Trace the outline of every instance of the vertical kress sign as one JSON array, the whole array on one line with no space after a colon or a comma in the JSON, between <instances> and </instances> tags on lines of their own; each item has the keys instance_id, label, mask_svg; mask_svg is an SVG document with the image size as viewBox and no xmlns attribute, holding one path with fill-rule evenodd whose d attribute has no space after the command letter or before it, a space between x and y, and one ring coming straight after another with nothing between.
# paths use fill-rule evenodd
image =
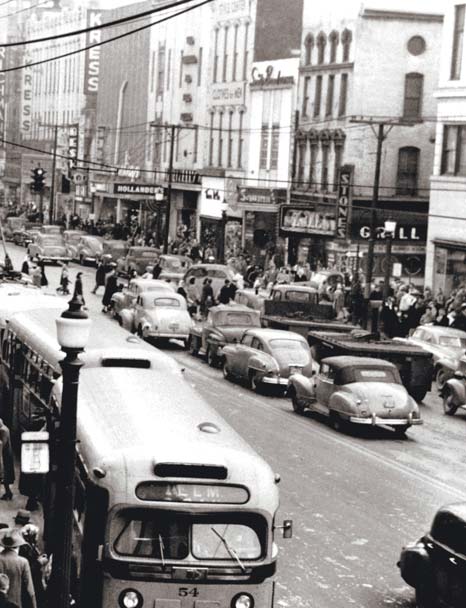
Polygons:
<instances>
[{"instance_id":1,"label":"vertical kress sign","mask_svg":"<svg viewBox=\"0 0 466 608\"><path fill-rule=\"evenodd\" d=\"M85 55L85 73L84 92L87 100L86 107L96 107L99 81L100 63L100 46L95 46L92 48L87 48ZM93 27L102 25L102 11L87 10L87 23L88 27ZM101 43L102 33L100 29L87 32L86 37L86 47Z\"/></svg>"},{"instance_id":2,"label":"vertical kress sign","mask_svg":"<svg viewBox=\"0 0 466 608\"><path fill-rule=\"evenodd\" d=\"M354 169L354 165L345 165L341 167L339 174L337 206L337 223L336 238L341 239L347 239L349 232L351 217L352 193L352 184Z\"/></svg>"},{"instance_id":3,"label":"vertical kress sign","mask_svg":"<svg viewBox=\"0 0 466 608\"><path fill-rule=\"evenodd\" d=\"M2 141L5 135L5 119L6 97L6 88L5 83L6 79L6 75L4 72L0 72L0 137ZM5 67L5 49L3 46L0 50L0 68L2 71ZM0 142L0 149L3 149L4 147L3 141Z\"/></svg>"}]
</instances>

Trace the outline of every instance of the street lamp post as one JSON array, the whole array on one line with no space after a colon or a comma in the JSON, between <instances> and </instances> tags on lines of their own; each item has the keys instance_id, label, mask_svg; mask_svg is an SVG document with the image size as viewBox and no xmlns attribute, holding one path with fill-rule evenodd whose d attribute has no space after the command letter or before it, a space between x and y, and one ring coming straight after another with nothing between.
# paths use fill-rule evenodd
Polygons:
<instances>
[{"instance_id":1,"label":"street lamp post","mask_svg":"<svg viewBox=\"0 0 466 608\"><path fill-rule=\"evenodd\" d=\"M161 226L162 205L164 198L164 192L163 188L158 188L155 194L155 199L157 203L156 233L157 239L156 245L159 247L161 239L161 230L162 224Z\"/></svg>"},{"instance_id":2,"label":"street lamp post","mask_svg":"<svg viewBox=\"0 0 466 608\"><path fill-rule=\"evenodd\" d=\"M63 387L58 450L58 464L55 507L53 564L50 585L49 605L55 608L69 608L72 556L72 537L75 488L75 472L77 425L77 409L79 374L83 364L78 355L83 352L88 339L91 323L86 314L82 309L82 299L75 291L67 309L57 320L57 339L66 356L61 362Z\"/></svg>"},{"instance_id":3,"label":"street lamp post","mask_svg":"<svg viewBox=\"0 0 466 608\"><path fill-rule=\"evenodd\" d=\"M391 259L392 243L397 224L395 221L389 220L384 221L384 229L386 244L386 253L384 281L384 287L383 296L385 302L390 292L390 281L392 270L392 263Z\"/></svg>"}]
</instances>

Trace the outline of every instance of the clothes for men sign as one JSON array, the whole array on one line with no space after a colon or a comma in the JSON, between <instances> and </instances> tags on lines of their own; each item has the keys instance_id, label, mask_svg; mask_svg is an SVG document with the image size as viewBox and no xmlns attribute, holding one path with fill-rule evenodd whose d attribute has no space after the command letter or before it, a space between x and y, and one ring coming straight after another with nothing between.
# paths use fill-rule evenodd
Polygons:
<instances>
[{"instance_id":1,"label":"clothes for men sign","mask_svg":"<svg viewBox=\"0 0 466 608\"><path fill-rule=\"evenodd\" d=\"M350 165L346 165L341 167L339 174L337 208L337 228L336 237L340 239L347 239L348 235L351 218L352 188L352 181L354 169L354 166Z\"/></svg>"}]
</instances>

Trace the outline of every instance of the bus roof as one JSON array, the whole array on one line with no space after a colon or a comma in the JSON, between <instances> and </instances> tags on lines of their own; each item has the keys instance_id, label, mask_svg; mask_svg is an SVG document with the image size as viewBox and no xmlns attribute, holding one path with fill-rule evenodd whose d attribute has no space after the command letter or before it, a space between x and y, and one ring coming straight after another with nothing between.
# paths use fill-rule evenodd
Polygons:
<instances>
[{"instance_id":1,"label":"bus roof","mask_svg":"<svg viewBox=\"0 0 466 608\"><path fill-rule=\"evenodd\" d=\"M0 329L5 327L8 320L18 313L38 309L47 309L49 316L55 317L50 311L52 310L57 311L57 315L68 307L65 300L54 295L48 295L41 293L39 289L35 288L17 289L16 286L12 289L0 289Z\"/></svg>"},{"instance_id":2,"label":"bus roof","mask_svg":"<svg viewBox=\"0 0 466 608\"><path fill-rule=\"evenodd\" d=\"M207 465L226 468L228 473L224 483L245 485L251 493L247 508L262 508L273 514L278 507L278 491L273 473L269 466L197 393L187 382L143 369L84 368L81 373L78 402L78 428L79 450L94 481L116 492L111 502L128 502L128 491L134 505L136 484L143 481L172 481L178 478L156 475L153 468L157 465ZM56 398L60 402L61 380L53 388ZM96 467L106 473L104 478L92 474ZM181 482L195 481L186 475ZM214 479L203 479L204 482L219 483ZM176 391L173 390L173 382L178 382ZM207 423L207 431L202 430ZM125 469L126 477L121 474Z\"/></svg>"},{"instance_id":3,"label":"bus roof","mask_svg":"<svg viewBox=\"0 0 466 608\"><path fill-rule=\"evenodd\" d=\"M110 366L122 368L140 365L171 372L177 374L181 373L177 363L169 356L146 343L104 316L92 317L92 323L89 341L84 352L81 357L87 367L95 367ZM62 374L59 362L65 356L59 346L56 336L56 326L55 322L58 315L46 309L39 309L19 313L11 317L8 324L10 329L25 343L48 362L57 373Z\"/></svg>"}]
</instances>

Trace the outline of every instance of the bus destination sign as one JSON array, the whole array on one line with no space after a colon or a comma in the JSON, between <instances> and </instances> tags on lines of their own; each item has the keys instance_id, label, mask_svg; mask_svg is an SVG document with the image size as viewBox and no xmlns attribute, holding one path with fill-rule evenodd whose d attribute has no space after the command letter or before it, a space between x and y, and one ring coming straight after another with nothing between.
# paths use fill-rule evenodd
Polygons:
<instances>
[{"instance_id":1,"label":"bus destination sign","mask_svg":"<svg viewBox=\"0 0 466 608\"><path fill-rule=\"evenodd\" d=\"M223 504L245 504L249 499L249 493L247 489L240 486L213 484L171 483L163 482L153 482L149 481L140 483L136 489L136 496L141 500L150 501L196 503Z\"/></svg>"}]
</instances>

